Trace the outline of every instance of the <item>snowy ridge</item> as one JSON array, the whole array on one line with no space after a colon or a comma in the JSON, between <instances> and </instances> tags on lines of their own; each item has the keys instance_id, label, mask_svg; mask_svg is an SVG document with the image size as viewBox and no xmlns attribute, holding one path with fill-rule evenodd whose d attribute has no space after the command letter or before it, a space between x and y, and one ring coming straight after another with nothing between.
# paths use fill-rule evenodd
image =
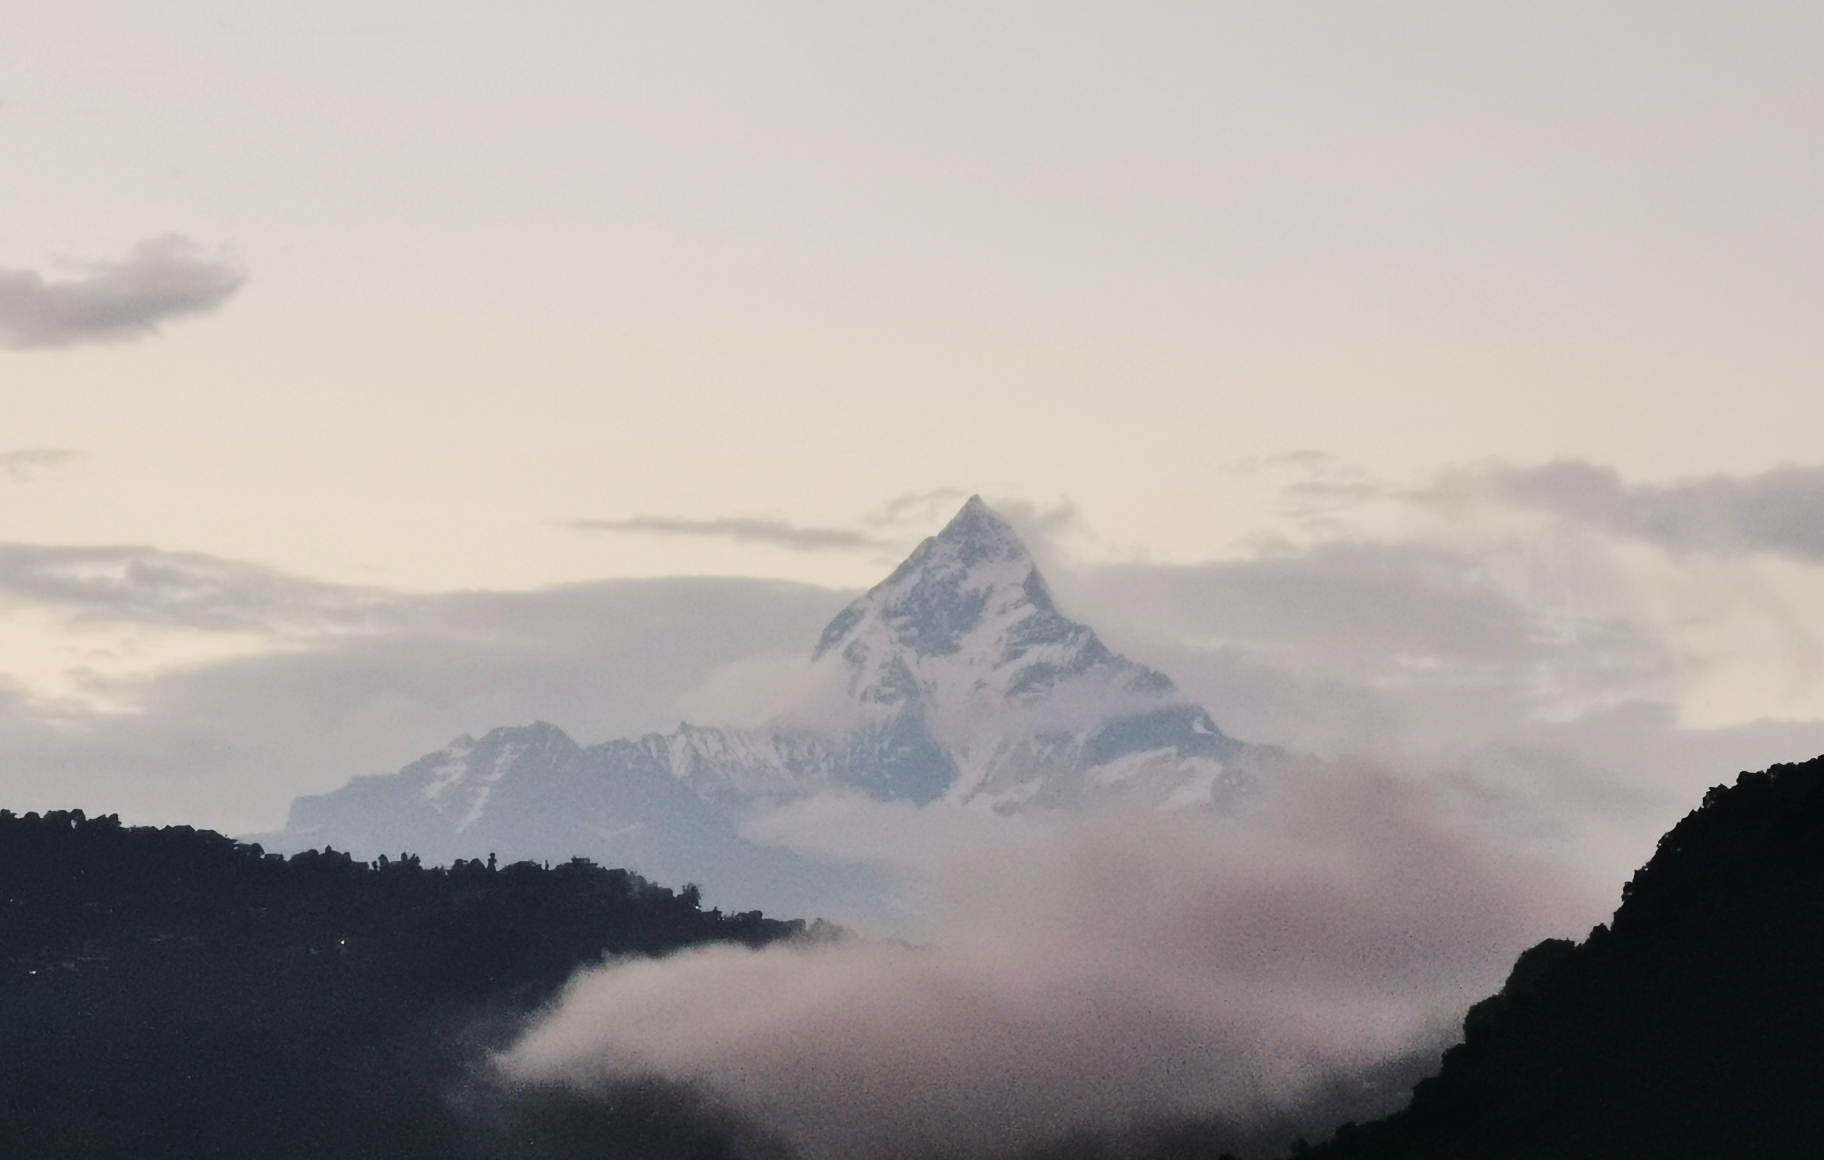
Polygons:
<instances>
[{"instance_id":1,"label":"snowy ridge","mask_svg":"<svg viewBox=\"0 0 1824 1160\"><path fill-rule=\"evenodd\" d=\"M814 733L739 729L703 728L684 723L674 733L646 735L640 742L671 773L707 800L726 802L778 801L807 795L829 786L836 758L829 740Z\"/></svg>"},{"instance_id":2,"label":"snowy ridge","mask_svg":"<svg viewBox=\"0 0 1824 1160\"><path fill-rule=\"evenodd\" d=\"M451 822L456 833L465 832L481 819L496 785L534 751L548 757L555 751L575 752L575 744L556 727L541 723L511 736L497 731L479 743L466 733L453 740L448 747L407 767L406 775L418 770L425 781L418 793L440 816Z\"/></svg>"}]
</instances>

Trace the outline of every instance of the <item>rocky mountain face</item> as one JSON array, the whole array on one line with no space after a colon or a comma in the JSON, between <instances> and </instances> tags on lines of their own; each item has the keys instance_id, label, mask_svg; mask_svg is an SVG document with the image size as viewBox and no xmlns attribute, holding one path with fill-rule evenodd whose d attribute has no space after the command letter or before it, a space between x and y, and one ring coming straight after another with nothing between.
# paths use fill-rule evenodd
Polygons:
<instances>
[{"instance_id":1,"label":"rocky mountain face","mask_svg":"<svg viewBox=\"0 0 1824 1160\"><path fill-rule=\"evenodd\" d=\"M770 806L837 788L877 798L1010 812L1080 808L1117 797L1158 808L1221 808L1243 789L1254 750L1224 735L1204 709L1185 700L1166 676L1110 651L1091 629L1062 615L1017 533L979 498L972 498L939 534L923 542L888 578L843 610L827 627L808 660L817 697L759 730L695 727L581 748L548 723L494 730L478 741L465 736L391 775L358 778L339 791L295 801L285 831L257 838L277 850L329 844L367 857L408 849L435 860L493 851L504 857L591 857L665 881L698 881L723 905L765 905L770 911L820 905L838 874L781 850L753 846L738 834L741 819ZM858 877L837 892L867 889Z\"/></svg>"}]
</instances>

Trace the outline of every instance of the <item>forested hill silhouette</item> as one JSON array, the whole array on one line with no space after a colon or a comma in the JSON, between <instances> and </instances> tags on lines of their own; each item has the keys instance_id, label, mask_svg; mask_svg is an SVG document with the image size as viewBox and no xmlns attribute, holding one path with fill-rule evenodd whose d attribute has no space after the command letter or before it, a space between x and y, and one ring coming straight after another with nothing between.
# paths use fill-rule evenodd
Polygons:
<instances>
[{"instance_id":1,"label":"forested hill silhouette","mask_svg":"<svg viewBox=\"0 0 1824 1160\"><path fill-rule=\"evenodd\" d=\"M430 869L411 856L369 864L329 850L283 858L205 830L125 828L112 816L90 820L78 811L18 816L0 810L0 1155L12 1157L444 1157L462 1153L455 1136L470 1136L448 1106L464 1067L520 1016L547 1000L575 969L610 954L654 954L721 939L756 945L802 933L805 924L702 910L694 888L677 892L580 860L554 866L467 861ZM690 1123L700 1143L715 1136L714 1124Z\"/></svg>"},{"instance_id":2,"label":"forested hill silhouette","mask_svg":"<svg viewBox=\"0 0 1824 1160\"><path fill-rule=\"evenodd\" d=\"M1597 927L1582 944L1550 939L1522 954L1501 992L1471 1008L1464 1022L1465 1042L1446 1053L1439 1074L1418 1084L1408 1109L1380 1122L1340 1130L1332 1141L1303 1152L1310 1160L1429 1160L1468 1157L1502 1160L1813 1158L1824 1155L1824 758L1741 775L1733 787L1719 787L1662 839L1655 855L1627 886L1611 925Z\"/></svg>"}]
</instances>

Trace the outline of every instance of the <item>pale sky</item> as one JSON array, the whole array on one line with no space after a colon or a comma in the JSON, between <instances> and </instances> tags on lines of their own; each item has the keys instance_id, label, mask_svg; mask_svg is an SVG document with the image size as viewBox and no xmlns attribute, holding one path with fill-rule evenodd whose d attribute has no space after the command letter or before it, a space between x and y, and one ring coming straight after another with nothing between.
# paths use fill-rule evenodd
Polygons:
<instances>
[{"instance_id":1,"label":"pale sky","mask_svg":"<svg viewBox=\"0 0 1824 1160\"><path fill-rule=\"evenodd\" d=\"M0 664L30 736L90 737L93 712L146 715L162 679L204 680L221 657L289 657L399 627L401 600L622 578L712 574L864 587L974 490L1021 517L1071 596L1121 640L1177 656L1244 643L1321 691L1379 697L1492 681L1516 728L1650 702L1692 728L1824 719L1824 612L1818 432L1824 425L1824 11L1798 3L701 4L0 1L0 540L13 545L0 612ZM1388 641L1319 616L1269 570L1292 559L1366 602L1397 590L1348 570L1498 594L1519 627L1452 661L1456 629ZM446 741L393 736L222 809L218 824L261 828L298 787L320 789ZM1345 701L1266 703L1254 684L1237 716L1284 742ZM666 705L590 717L590 728L657 727L712 665L706 659ZM1254 636L1209 601L1251 592ZM55 798L44 773L13 773L13 792ZM494 712L562 713L480 699L473 726ZM1159 578L1211 584L1175 605ZM243 756L296 739L243 737ZM1412 611L1363 603L1369 621ZM113 738L122 763L151 752Z\"/></svg>"},{"instance_id":2,"label":"pale sky","mask_svg":"<svg viewBox=\"0 0 1824 1160\"><path fill-rule=\"evenodd\" d=\"M81 459L5 504L10 537L59 543L128 542L209 551L327 579L435 588L709 570L861 583L873 570L844 559L565 532L564 520L653 514L847 521L895 496L942 486L1074 501L1108 539L1182 559L1218 551L1241 523L1219 475L1234 460L1312 448L1394 474L1494 456L1525 461L1577 454L1653 479L1812 461L1823 409L1824 14L1802 4L774 4L76 3L9 6L0 68L0 266L68 276L58 263L122 261L137 242L173 232L234 253L248 280L220 309L136 342L0 353L8 445L80 450Z\"/></svg>"}]
</instances>

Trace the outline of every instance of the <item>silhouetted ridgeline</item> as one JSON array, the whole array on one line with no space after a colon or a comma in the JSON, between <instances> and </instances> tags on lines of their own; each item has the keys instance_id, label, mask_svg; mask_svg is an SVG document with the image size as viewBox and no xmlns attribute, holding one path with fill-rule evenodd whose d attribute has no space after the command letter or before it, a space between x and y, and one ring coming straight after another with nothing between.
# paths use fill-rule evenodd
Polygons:
<instances>
[{"instance_id":1,"label":"silhouetted ridgeline","mask_svg":"<svg viewBox=\"0 0 1824 1160\"><path fill-rule=\"evenodd\" d=\"M580 860L550 868L460 861L447 869L422 867L414 857L369 865L327 850L283 858L204 830L123 828L115 817L87 819L79 812L17 815L0 810L0 1155L11 1157L444 1157L456 1151L447 1135L466 1132L447 1106L465 1065L515 1018L549 998L575 968L611 954L653 954L720 939L757 945L803 932L804 924L702 910L694 888L676 892Z\"/></svg>"},{"instance_id":2,"label":"silhouetted ridgeline","mask_svg":"<svg viewBox=\"0 0 1824 1160\"><path fill-rule=\"evenodd\" d=\"M1438 1075L1419 1084L1409 1108L1386 1120L1340 1132L1333 1141L1305 1153L1313 1160L1660 1158L1812 1158L1824 1156L1824 759L1741 774L1734 788L1719 787L1660 841L1657 853L1627 886L1612 924L1597 927L1582 944L1549 939L1521 955L1501 993L1474 1006L1465 1019L1466 1042L1447 1052Z\"/></svg>"}]
</instances>

